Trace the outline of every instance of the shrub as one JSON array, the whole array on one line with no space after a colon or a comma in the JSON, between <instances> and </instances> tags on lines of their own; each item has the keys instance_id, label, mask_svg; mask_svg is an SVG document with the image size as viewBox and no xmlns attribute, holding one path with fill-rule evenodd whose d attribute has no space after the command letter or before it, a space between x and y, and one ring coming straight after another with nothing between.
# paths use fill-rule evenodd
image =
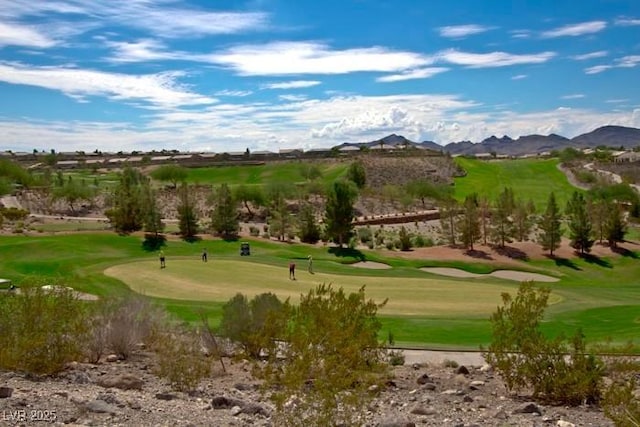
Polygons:
<instances>
[{"instance_id":1,"label":"shrub","mask_svg":"<svg viewBox=\"0 0 640 427\"><path fill-rule=\"evenodd\" d=\"M76 360L81 357L89 323L85 307L82 302L78 300L73 291L63 286L57 281L38 279L31 279L22 283L19 294L13 294L0 297L0 357L0 368L35 374L51 374L61 371L67 363ZM45 289L42 285L48 285Z\"/></svg>"},{"instance_id":2,"label":"shrub","mask_svg":"<svg viewBox=\"0 0 640 427\"><path fill-rule=\"evenodd\" d=\"M421 248L426 246L425 238L421 235L419 234L415 236L413 240L413 245L416 247Z\"/></svg>"},{"instance_id":3,"label":"shrub","mask_svg":"<svg viewBox=\"0 0 640 427\"><path fill-rule=\"evenodd\" d=\"M390 240L386 241L385 240L384 244L387 250L394 250L394 242Z\"/></svg>"},{"instance_id":4,"label":"shrub","mask_svg":"<svg viewBox=\"0 0 640 427\"><path fill-rule=\"evenodd\" d=\"M458 368L459 366L458 362L454 360L449 359L445 359L443 362L443 366L447 368Z\"/></svg>"},{"instance_id":5,"label":"shrub","mask_svg":"<svg viewBox=\"0 0 640 427\"><path fill-rule=\"evenodd\" d=\"M362 227L357 230L357 234L360 241L360 242L365 244L371 241L373 236L372 237L372 232L370 228L368 227Z\"/></svg>"},{"instance_id":6,"label":"shrub","mask_svg":"<svg viewBox=\"0 0 640 427\"><path fill-rule=\"evenodd\" d=\"M640 360L636 357L637 351L631 343L621 348L599 348L597 352L610 354L606 357L607 375L611 381L603 394L602 405L605 415L615 422L616 426L640 426L640 401L637 397L638 379L638 372L640 372Z\"/></svg>"},{"instance_id":7,"label":"shrub","mask_svg":"<svg viewBox=\"0 0 640 427\"><path fill-rule=\"evenodd\" d=\"M550 292L549 288L535 288L531 282L522 282L515 298L505 292L502 296L503 304L490 318L493 332L492 340L484 357L502 376L508 389L516 391L526 387L531 387L535 398L548 402L578 405L584 402L594 402L599 400L603 370L601 361L592 355L586 354L585 341L581 331L577 331L569 343L562 337L551 339L547 338L541 333L539 326L547 306Z\"/></svg>"},{"instance_id":8,"label":"shrub","mask_svg":"<svg viewBox=\"0 0 640 427\"><path fill-rule=\"evenodd\" d=\"M30 213L28 210L20 209L13 207L8 208L0 208L0 215L4 216L8 221L23 221L28 217Z\"/></svg>"},{"instance_id":9,"label":"shrub","mask_svg":"<svg viewBox=\"0 0 640 427\"><path fill-rule=\"evenodd\" d=\"M348 295L341 289L335 290L329 285L320 285L302 296L299 306L290 308L284 340L287 344L283 350L284 356L281 360L272 355L261 373L276 405L273 425L352 425L357 424L372 396L369 389L372 385L380 383L386 370L383 346L376 340L381 325L376 316L377 310L383 306L365 298L364 288Z\"/></svg>"},{"instance_id":10,"label":"shrub","mask_svg":"<svg viewBox=\"0 0 640 427\"><path fill-rule=\"evenodd\" d=\"M254 237L255 237L259 236L260 232L258 228L254 226L250 226L249 229L250 235Z\"/></svg>"},{"instance_id":11,"label":"shrub","mask_svg":"<svg viewBox=\"0 0 640 427\"><path fill-rule=\"evenodd\" d=\"M399 240L400 244L399 249L403 251L408 251L412 248L412 244L411 237L404 226L402 226L399 232Z\"/></svg>"}]
</instances>

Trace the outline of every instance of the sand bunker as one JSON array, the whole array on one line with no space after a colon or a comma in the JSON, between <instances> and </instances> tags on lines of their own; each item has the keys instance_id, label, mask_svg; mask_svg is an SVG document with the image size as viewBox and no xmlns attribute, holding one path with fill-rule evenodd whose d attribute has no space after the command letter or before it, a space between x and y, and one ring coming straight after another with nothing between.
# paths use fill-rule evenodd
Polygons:
<instances>
[{"instance_id":1,"label":"sand bunker","mask_svg":"<svg viewBox=\"0 0 640 427\"><path fill-rule=\"evenodd\" d=\"M352 264L351 265L351 266L360 268L375 269L389 269L392 267L388 265L383 263L367 261L361 261L363 262L359 262Z\"/></svg>"},{"instance_id":2,"label":"sand bunker","mask_svg":"<svg viewBox=\"0 0 640 427\"><path fill-rule=\"evenodd\" d=\"M459 278L483 278L489 276L503 279L516 281L520 282L525 281L550 282L556 282L560 280L557 278L541 274L511 270L498 270L488 274L477 274L454 268L447 268L436 267L432 268L423 268L420 270L430 273Z\"/></svg>"}]
</instances>

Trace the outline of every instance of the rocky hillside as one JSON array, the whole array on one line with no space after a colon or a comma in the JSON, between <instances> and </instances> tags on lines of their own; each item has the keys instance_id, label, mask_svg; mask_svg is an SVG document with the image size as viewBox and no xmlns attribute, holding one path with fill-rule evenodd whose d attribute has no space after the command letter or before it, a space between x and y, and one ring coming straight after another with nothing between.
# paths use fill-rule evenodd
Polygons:
<instances>
[{"instance_id":1,"label":"rocky hillside","mask_svg":"<svg viewBox=\"0 0 640 427\"><path fill-rule=\"evenodd\" d=\"M376 156L372 155L361 157L365 168L367 180L367 186L375 188L379 188L385 185L402 185L415 180L426 180L431 182L446 183L451 183L454 176L459 176L464 172L449 158L444 156L432 157L394 157Z\"/></svg>"},{"instance_id":2,"label":"rocky hillside","mask_svg":"<svg viewBox=\"0 0 640 427\"><path fill-rule=\"evenodd\" d=\"M35 379L11 372L0 372L0 425L149 426L271 426L274 406L260 391L260 383L251 376L251 364L226 360L227 374L219 370L216 376L203 382L196 391L187 394L173 391L153 374L154 359L150 353L138 352L130 360L122 361L113 356L98 365L74 363L59 376ZM363 424L370 426L523 426L593 426L604 427L613 425L597 407L585 406L575 408L547 406L530 402L526 397L510 397L498 377L487 366L445 367L441 365L416 364L394 368L392 378L379 393L369 407Z\"/></svg>"}]
</instances>

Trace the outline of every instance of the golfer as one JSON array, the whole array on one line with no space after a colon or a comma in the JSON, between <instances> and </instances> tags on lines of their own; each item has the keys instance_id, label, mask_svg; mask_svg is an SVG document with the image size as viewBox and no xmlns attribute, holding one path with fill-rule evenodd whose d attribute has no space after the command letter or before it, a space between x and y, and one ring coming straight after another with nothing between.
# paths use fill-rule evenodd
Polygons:
<instances>
[{"instance_id":1,"label":"golfer","mask_svg":"<svg viewBox=\"0 0 640 427\"><path fill-rule=\"evenodd\" d=\"M314 274L313 269L313 259L311 255L308 255L308 269L309 273Z\"/></svg>"},{"instance_id":2,"label":"golfer","mask_svg":"<svg viewBox=\"0 0 640 427\"><path fill-rule=\"evenodd\" d=\"M289 267L289 276L290 280L296 280L295 275L295 264L294 262L290 262Z\"/></svg>"},{"instance_id":3,"label":"golfer","mask_svg":"<svg viewBox=\"0 0 640 427\"><path fill-rule=\"evenodd\" d=\"M204 248L202 254L202 260L203 262L207 262L208 258L207 250L208 249Z\"/></svg>"},{"instance_id":4,"label":"golfer","mask_svg":"<svg viewBox=\"0 0 640 427\"><path fill-rule=\"evenodd\" d=\"M160 266L161 270L162 269L166 267L165 260L165 255L163 251L161 250L159 254Z\"/></svg>"}]
</instances>

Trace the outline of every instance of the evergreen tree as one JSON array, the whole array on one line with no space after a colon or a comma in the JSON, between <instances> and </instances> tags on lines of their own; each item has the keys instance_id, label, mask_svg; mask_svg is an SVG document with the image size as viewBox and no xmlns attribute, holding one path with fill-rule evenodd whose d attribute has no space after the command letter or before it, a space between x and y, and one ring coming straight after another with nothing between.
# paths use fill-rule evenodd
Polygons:
<instances>
[{"instance_id":1,"label":"evergreen tree","mask_svg":"<svg viewBox=\"0 0 640 427\"><path fill-rule=\"evenodd\" d=\"M112 208L107 211L106 214L116 231L120 233L128 233L140 230L143 224L142 211L141 183L146 179L139 171L127 166L120 175L118 184L114 191L112 199Z\"/></svg>"},{"instance_id":2,"label":"evergreen tree","mask_svg":"<svg viewBox=\"0 0 640 427\"><path fill-rule=\"evenodd\" d=\"M622 209L616 204L611 204L605 226L605 235L610 247L616 248L618 242L623 242L626 231L626 222L623 215Z\"/></svg>"},{"instance_id":3,"label":"evergreen tree","mask_svg":"<svg viewBox=\"0 0 640 427\"><path fill-rule=\"evenodd\" d=\"M159 234L164 230L164 225L162 221L162 215L158 205L156 191L151 186L147 179L146 182L142 185L142 189L141 193L142 197L143 225L144 232L153 233L154 237L157 238Z\"/></svg>"},{"instance_id":4,"label":"evergreen tree","mask_svg":"<svg viewBox=\"0 0 640 427\"><path fill-rule=\"evenodd\" d=\"M491 229L492 241L500 247L504 248L506 243L510 242L514 234L513 220L512 216L515 204L513 192L510 188L505 188L496 201L494 209L491 218Z\"/></svg>"},{"instance_id":5,"label":"evergreen tree","mask_svg":"<svg viewBox=\"0 0 640 427\"><path fill-rule=\"evenodd\" d=\"M487 245L488 238L491 214L491 206L489 200L484 196L478 199L478 213L480 224L480 228L482 240L484 245Z\"/></svg>"},{"instance_id":6,"label":"evergreen tree","mask_svg":"<svg viewBox=\"0 0 640 427\"><path fill-rule=\"evenodd\" d=\"M533 226L533 222L531 217L530 206L526 204L520 200L518 200L515 205L515 208L513 214L513 220L515 235L518 241L522 242L528 240L529 235L531 232Z\"/></svg>"},{"instance_id":7,"label":"evergreen tree","mask_svg":"<svg viewBox=\"0 0 640 427\"><path fill-rule=\"evenodd\" d=\"M178 207L179 231L183 239L188 240L194 239L198 231L198 220L193 199L189 185L183 182L179 189L179 203Z\"/></svg>"},{"instance_id":8,"label":"evergreen tree","mask_svg":"<svg viewBox=\"0 0 640 427\"><path fill-rule=\"evenodd\" d=\"M305 243L315 243L319 241L321 233L315 217L312 205L309 203L304 203L301 208L299 215L299 226L298 235L301 241Z\"/></svg>"},{"instance_id":9,"label":"evergreen tree","mask_svg":"<svg viewBox=\"0 0 640 427\"><path fill-rule=\"evenodd\" d=\"M546 209L539 224L542 233L541 233L539 242L544 250L548 250L552 257L554 250L560 247L562 234L561 223L561 215L553 191L549 197Z\"/></svg>"},{"instance_id":10,"label":"evergreen tree","mask_svg":"<svg viewBox=\"0 0 640 427\"><path fill-rule=\"evenodd\" d=\"M411 237L404 226L402 226L399 232L399 236L400 246L401 251L407 251L411 250L412 246Z\"/></svg>"},{"instance_id":11,"label":"evergreen tree","mask_svg":"<svg viewBox=\"0 0 640 427\"><path fill-rule=\"evenodd\" d=\"M277 236L278 240L285 240L292 230L294 225L294 219L288 207L286 201L282 198L280 198L274 202L270 210L270 216L268 221L271 233L273 236Z\"/></svg>"},{"instance_id":12,"label":"evergreen tree","mask_svg":"<svg viewBox=\"0 0 640 427\"><path fill-rule=\"evenodd\" d=\"M364 188L366 184L366 171L364 166L361 161L354 161L350 166L347 172L347 178L351 181L356 185L358 189Z\"/></svg>"},{"instance_id":13,"label":"evergreen tree","mask_svg":"<svg viewBox=\"0 0 640 427\"><path fill-rule=\"evenodd\" d=\"M605 239L607 219L608 214L612 208L611 204L600 198L593 198L588 203L588 210L595 236L601 244Z\"/></svg>"},{"instance_id":14,"label":"evergreen tree","mask_svg":"<svg viewBox=\"0 0 640 427\"><path fill-rule=\"evenodd\" d=\"M455 246L456 242L456 233L457 227L456 227L458 212L458 204L454 198L446 198L441 202L439 207L441 228L443 234L448 241L450 245Z\"/></svg>"},{"instance_id":15,"label":"evergreen tree","mask_svg":"<svg viewBox=\"0 0 640 427\"><path fill-rule=\"evenodd\" d=\"M480 238L480 222L478 216L478 203L476 194L473 194L466 197L463 205L462 214L458 222L458 226L459 238L462 243L468 250L474 250L473 244Z\"/></svg>"},{"instance_id":16,"label":"evergreen tree","mask_svg":"<svg viewBox=\"0 0 640 427\"><path fill-rule=\"evenodd\" d=\"M357 191L354 185L349 181L339 180L334 182L333 186L328 193L325 210L325 221L326 227L325 231L327 236L342 247L343 243L348 242L354 227L352 223L355 214L353 206L357 196Z\"/></svg>"},{"instance_id":17,"label":"evergreen tree","mask_svg":"<svg viewBox=\"0 0 640 427\"><path fill-rule=\"evenodd\" d=\"M222 184L215 194L215 207L211 215L211 224L214 232L226 239L232 238L236 238L239 228L238 215L236 209L236 203L227 184Z\"/></svg>"},{"instance_id":18,"label":"evergreen tree","mask_svg":"<svg viewBox=\"0 0 640 427\"><path fill-rule=\"evenodd\" d=\"M594 242L592 238L592 224L587 209L587 205L583 195L576 190L567 204L566 211L569 221L569 233L571 246L582 254L590 252L592 246Z\"/></svg>"}]
</instances>

